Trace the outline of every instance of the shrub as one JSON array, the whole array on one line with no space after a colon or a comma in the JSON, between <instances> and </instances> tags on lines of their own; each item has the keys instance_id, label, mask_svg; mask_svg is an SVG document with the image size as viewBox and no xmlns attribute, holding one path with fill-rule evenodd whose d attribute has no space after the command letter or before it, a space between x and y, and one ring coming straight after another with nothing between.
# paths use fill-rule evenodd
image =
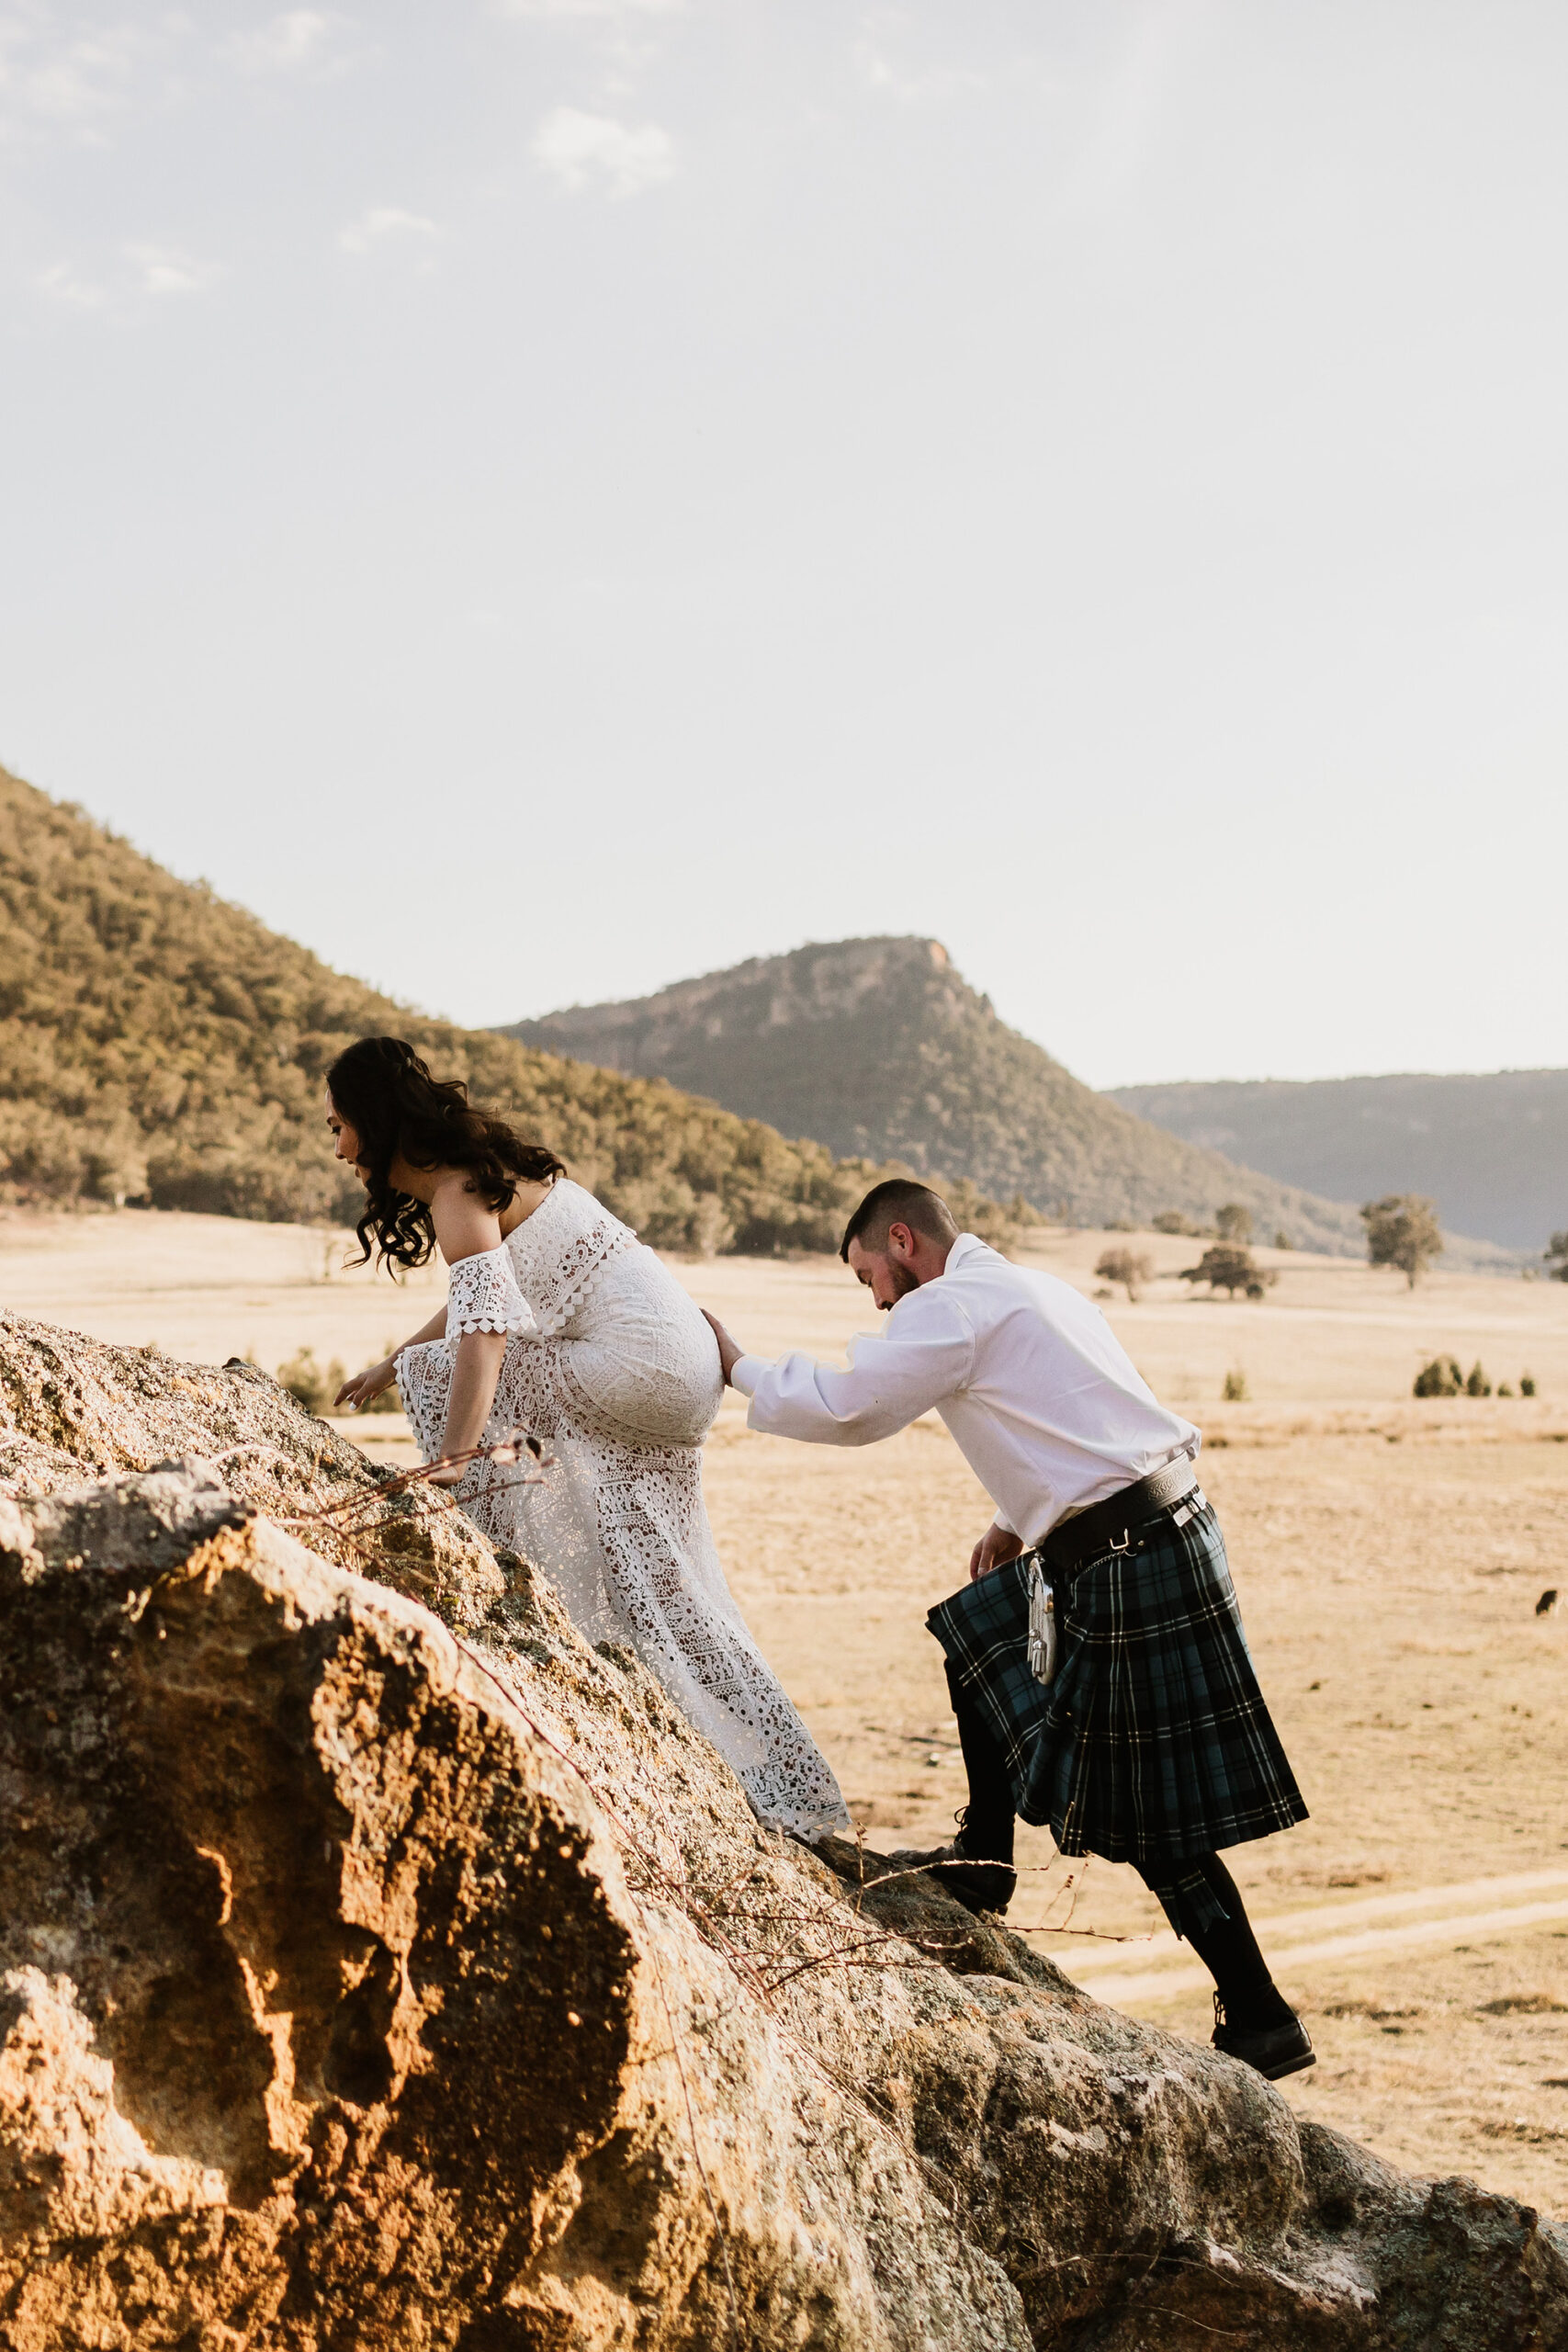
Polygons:
<instances>
[{"instance_id":1,"label":"shrub","mask_svg":"<svg viewBox=\"0 0 1568 2352\"><path fill-rule=\"evenodd\" d=\"M1273 1272L1258 1269L1247 1247L1219 1243L1207 1250L1197 1267L1182 1271L1180 1280L1208 1283L1212 1292L1224 1288L1233 1299L1239 1290L1254 1299L1262 1298L1266 1290L1277 1278Z\"/></svg>"},{"instance_id":2,"label":"shrub","mask_svg":"<svg viewBox=\"0 0 1568 2352\"><path fill-rule=\"evenodd\" d=\"M1152 1229L1162 1234L1178 1237L1193 1238L1203 1238L1205 1229L1192 1223L1182 1212L1169 1209L1155 1216L1152 1221Z\"/></svg>"},{"instance_id":3,"label":"shrub","mask_svg":"<svg viewBox=\"0 0 1568 2352\"><path fill-rule=\"evenodd\" d=\"M1421 1196L1391 1195L1363 1205L1359 1213L1367 1230L1369 1264L1375 1268L1386 1264L1404 1272L1409 1288L1414 1288L1420 1274L1445 1248L1433 1201Z\"/></svg>"},{"instance_id":4,"label":"shrub","mask_svg":"<svg viewBox=\"0 0 1568 2352\"><path fill-rule=\"evenodd\" d=\"M1568 1230L1552 1234L1543 1256L1550 1267L1549 1278L1568 1283Z\"/></svg>"},{"instance_id":5,"label":"shrub","mask_svg":"<svg viewBox=\"0 0 1568 2352\"><path fill-rule=\"evenodd\" d=\"M1245 1370L1235 1369L1226 1373L1222 1388L1222 1400L1228 1403L1248 1402L1248 1388Z\"/></svg>"},{"instance_id":6,"label":"shrub","mask_svg":"<svg viewBox=\"0 0 1568 2352\"><path fill-rule=\"evenodd\" d=\"M1219 1207L1215 1218L1215 1231L1220 1240L1244 1245L1251 1241L1253 1230L1252 1214L1244 1204L1229 1203Z\"/></svg>"},{"instance_id":7,"label":"shrub","mask_svg":"<svg viewBox=\"0 0 1568 2352\"><path fill-rule=\"evenodd\" d=\"M1292 1246L1290 1236L1281 1228L1276 1230L1273 1238L1273 1246L1277 1250L1289 1251Z\"/></svg>"},{"instance_id":8,"label":"shrub","mask_svg":"<svg viewBox=\"0 0 1568 2352\"><path fill-rule=\"evenodd\" d=\"M346 1376L342 1363L334 1359L323 1372L318 1365L311 1349L305 1347L290 1362L279 1366L276 1377L279 1384L313 1416L327 1412Z\"/></svg>"},{"instance_id":9,"label":"shrub","mask_svg":"<svg viewBox=\"0 0 1568 2352\"><path fill-rule=\"evenodd\" d=\"M1528 1373L1521 1374L1519 1384L1519 1393L1522 1397L1533 1397L1537 1393L1537 1384L1533 1375Z\"/></svg>"},{"instance_id":10,"label":"shrub","mask_svg":"<svg viewBox=\"0 0 1568 2352\"><path fill-rule=\"evenodd\" d=\"M1473 1397L1484 1397L1492 1395L1492 1384L1485 1374L1481 1363L1477 1359L1465 1382L1465 1393Z\"/></svg>"},{"instance_id":11,"label":"shrub","mask_svg":"<svg viewBox=\"0 0 1568 2352\"><path fill-rule=\"evenodd\" d=\"M1153 1261L1148 1254L1122 1248L1103 1251L1095 1268L1096 1275L1105 1283L1123 1285L1130 1303L1136 1303L1141 1287L1154 1276Z\"/></svg>"},{"instance_id":12,"label":"shrub","mask_svg":"<svg viewBox=\"0 0 1568 2352\"><path fill-rule=\"evenodd\" d=\"M1439 1356L1432 1360L1418 1372L1413 1386L1413 1395L1418 1398L1450 1397L1462 1394L1465 1385L1464 1376L1455 1358Z\"/></svg>"},{"instance_id":13,"label":"shrub","mask_svg":"<svg viewBox=\"0 0 1568 2352\"><path fill-rule=\"evenodd\" d=\"M1020 1194L1005 1206L985 1197L967 1179L950 1183L937 1182L935 1188L942 1194L961 1231L969 1231L1005 1256L1016 1246L1022 1231L1041 1221L1032 1205ZM835 1236L833 1247L836 1251L839 1238Z\"/></svg>"}]
</instances>

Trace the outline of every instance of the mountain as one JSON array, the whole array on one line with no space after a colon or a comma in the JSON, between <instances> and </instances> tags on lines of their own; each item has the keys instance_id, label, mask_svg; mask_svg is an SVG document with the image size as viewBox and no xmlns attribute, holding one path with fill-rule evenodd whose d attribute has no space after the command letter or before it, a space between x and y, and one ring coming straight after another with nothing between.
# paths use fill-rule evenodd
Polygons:
<instances>
[{"instance_id":1,"label":"mountain","mask_svg":"<svg viewBox=\"0 0 1568 2352\"><path fill-rule=\"evenodd\" d=\"M344 1046L364 1033L400 1033L556 1150L607 1204L658 1247L745 1250L835 1248L851 1206L882 1169L859 1161L841 1164L818 1142L798 1143L658 1081L621 1076L428 1018L342 975L203 886L183 882L88 819L0 769L0 1199L63 1203L94 1198L279 1219L344 1219L358 1212L359 1187L333 1159L323 1117L322 1071ZM1000 1213L971 1193L961 1204L966 1221L1000 1240L1009 1227Z\"/></svg>"},{"instance_id":2,"label":"mountain","mask_svg":"<svg viewBox=\"0 0 1568 2352\"><path fill-rule=\"evenodd\" d=\"M808 1136L836 1153L901 1161L939 1182L965 1176L998 1200L1021 1194L1047 1216L1085 1223L1143 1222L1172 1210L1205 1225L1223 1202L1244 1202L1265 1238L1283 1228L1297 1247L1360 1252L1365 1237L1354 1209L1245 1168L1152 1125L1084 1085L1037 1045L1004 1024L933 939L889 936L811 946L685 981L639 1000L566 1010L513 1024L503 1033L525 1044L644 1078L660 1077L793 1135Z\"/></svg>"},{"instance_id":3,"label":"mountain","mask_svg":"<svg viewBox=\"0 0 1568 2352\"><path fill-rule=\"evenodd\" d=\"M1568 1227L1568 1069L1446 1076L1409 1074L1306 1082L1268 1080L1134 1086L1112 1091L1117 1104L1202 1147L1233 1154L1280 1180L1357 1202L1392 1192L1422 1193L1437 1201L1442 1224L1511 1249L1539 1251L1551 1232Z\"/></svg>"}]
</instances>

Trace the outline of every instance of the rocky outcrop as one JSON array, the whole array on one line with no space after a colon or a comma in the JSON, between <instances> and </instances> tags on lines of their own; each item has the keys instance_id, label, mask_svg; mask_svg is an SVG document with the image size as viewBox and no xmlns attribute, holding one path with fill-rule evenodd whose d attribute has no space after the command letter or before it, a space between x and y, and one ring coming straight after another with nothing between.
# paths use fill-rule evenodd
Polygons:
<instances>
[{"instance_id":1,"label":"rocky outcrop","mask_svg":"<svg viewBox=\"0 0 1568 2352\"><path fill-rule=\"evenodd\" d=\"M627 1651L587 1649L527 1563L491 1553L444 1498L400 1495L254 1374L175 1368L15 1323L0 1326L6 1466L0 1473L0 2340L6 2352L282 2352L830 2346L849 2351L1163 2346L1541 2348L1568 2344L1568 2248L1530 2211L1463 2182L1414 2183L1292 2111L1247 2070L1098 2007L1024 1946L846 1847L817 1856L759 1829L729 1774ZM364 1532L325 1538L307 1511L355 1499Z\"/></svg>"},{"instance_id":2,"label":"rocky outcrop","mask_svg":"<svg viewBox=\"0 0 1568 2352\"><path fill-rule=\"evenodd\" d=\"M321 1555L423 1600L455 1625L477 1625L504 1587L503 1565L456 1505L427 1491L399 1491L391 1474L376 1469L328 1424L305 1414L290 1396L252 1363L233 1358L222 1368L178 1363L155 1348L123 1349L0 1312L0 1491L47 1492L96 1472L140 1471L197 1447L237 1498L283 1527L299 1528ZM355 1513L321 1515L355 1498L374 1513L374 1544L353 1534Z\"/></svg>"},{"instance_id":3,"label":"rocky outcrop","mask_svg":"<svg viewBox=\"0 0 1568 2352\"><path fill-rule=\"evenodd\" d=\"M1033 1041L1008 1026L954 967L941 943L921 937L881 937L813 944L682 982L640 1000L565 1009L504 1031L526 1045L644 1078L660 1078L791 1136L808 1136L840 1157L898 1163L940 1184L972 1183L998 1203L1021 1194L1043 1215L1081 1224L1149 1220L1173 1209L1206 1226L1221 1203L1244 1202L1262 1234L1286 1229L1299 1247L1361 1252L1363 1234L1353 1208L1298 1190L1179 1138L1092 1091Z\"/></svg>"}]
</instances>

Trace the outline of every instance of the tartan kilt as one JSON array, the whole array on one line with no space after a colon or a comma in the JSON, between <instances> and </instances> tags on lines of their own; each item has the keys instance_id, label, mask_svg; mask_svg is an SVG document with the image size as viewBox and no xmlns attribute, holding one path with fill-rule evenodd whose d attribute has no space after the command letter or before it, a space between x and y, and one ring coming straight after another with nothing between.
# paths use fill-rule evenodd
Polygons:
<instances>
[{"instance_id":1,"label":"tartan kilt","mask_svg":"<svg viewBox=\"0 0 1568 2352\"><path fill-rule=\"evenodd\" d=\"M1179 1526L1168 1512L1124 1552L1109 1551L1079 1567L1055 1594L1059 1646L1057 1671L1049 1689L1037 1682L1027 1663L1029 1554L997 1569L930 1611L927 1623L944 1649L955 1680L998 1741L1022 1819L1051 1827L1060 1852L1157 1866L1264 1837L1307 1818L1307 1811L1256 1679L1217 1521L1207 1502Z\"/></svg>"}]
</instances>

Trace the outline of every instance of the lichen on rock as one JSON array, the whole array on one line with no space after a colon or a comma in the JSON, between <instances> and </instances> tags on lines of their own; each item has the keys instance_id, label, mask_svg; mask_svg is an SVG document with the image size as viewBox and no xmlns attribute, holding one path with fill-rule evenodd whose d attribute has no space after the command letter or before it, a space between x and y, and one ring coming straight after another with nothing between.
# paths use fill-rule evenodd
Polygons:
<instances>
[{"instance_id":1,"label":"lichen on rock","mask_svg":"<svg viewBox=\"0 0 1568 2352\"><path fill-rule=\"evenodd\" d=\"M846 1844L811 1852L758 1826L735 1780L628 1651L588 1648L535 1569L488 1546L446 1499L382 1496L384 1478L254 1372L184 1367L12 1321L0 1340L0 2345L6 2352L296 2352L830 2346L852 2352L1151 2346L1222 2337L1243 2346L1544 2347L1568 2344L1568 2261L1561 2236L1527 2209L1463 2182L1416 2183L1294 2114L1257 2075L1091 2002L1022 1943ZM364 1497L371 1532L346 1544L310 1513L346 1493Z\"/></svg>"}]
</instances>

